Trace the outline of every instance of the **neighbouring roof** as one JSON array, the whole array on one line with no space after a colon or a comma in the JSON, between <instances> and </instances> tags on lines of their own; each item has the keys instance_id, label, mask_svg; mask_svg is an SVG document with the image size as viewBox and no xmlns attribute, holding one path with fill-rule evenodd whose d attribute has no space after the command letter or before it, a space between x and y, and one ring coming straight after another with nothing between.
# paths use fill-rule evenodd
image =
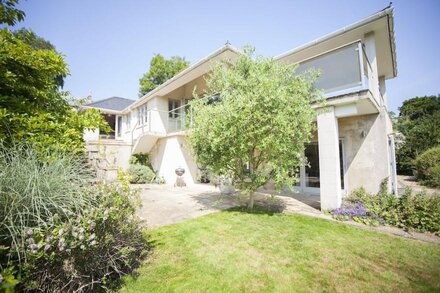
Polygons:
<instances>
[{"instance_id":1,"label":"neighbouring roof","mask_svg":"<svg viewBox=\"0 0 440 293\"><path fill-rule=\"evenodd\" d=\"M85 107L102 109L116 111L121 111L136 101L120 97L110 97L105 99L90 103L85 105Z\"/></svg>"}]
</instances>

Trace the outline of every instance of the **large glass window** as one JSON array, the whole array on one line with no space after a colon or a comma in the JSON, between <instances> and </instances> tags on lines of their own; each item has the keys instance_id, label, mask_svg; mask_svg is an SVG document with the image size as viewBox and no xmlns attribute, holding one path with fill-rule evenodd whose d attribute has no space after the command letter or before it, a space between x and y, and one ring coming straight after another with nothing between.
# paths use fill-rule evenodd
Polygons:
<instances>
[{"instance_id":1,"label":"large glass window","mask_svg":"<svg viewBox=\"0 0 440 293\"><path fill-rule=\"evenodd\" d=\"M125 116L126 122L126 128L128 132L131 128L131 113L129 113Z\"/></svg>"},{"instance_id":2,"label":"large glass window","mask_svg":"<svg viewBox=\"0 0 440 293\"><path fill-rule=\"evenodd\" d=\"M320 188L320 181L319 158L319 152L318 143L312 143L306 145L305 150L305 156L307 159L308 164L305 167L305 182L307 187ZM340 165L340 169L341 189L345 189L344 178L344 165L343 150L342 141L339 141L339 149Z\"/></svg>"},{"instance_id":3,"label":"large glass window","mask_svg":"<svg viewBox=\"0 0 440 293\"><path fill-rule=\"evenodd\" d=\"M319 188L320 186L319 160L319 152L318 145L317 143L313 143L311 144L307 144L305 148L305 155L307 159L308 164L305 167L305 175L306 187L312 187Z\"/></svg>"},{"instance_id":4,"label":"large glass window","mask_svg":"<svg viewBox=\"0 0 440 293\"><path fill-rule=\"evenodd\" d=\"M172 118L178 118L179 116L180 109L178 108L182 105L181 104L180 100L171 100L171 98L168 102L169 117Z\"/></svg>"},{"instance_id":5,"label":"large glass window","mask_svg":"<svg viewBox=\"0 0 440 293\"><path fill-rule=\"evenodd\" d=\"M122 116L117 116L117 136L120 137L122 133Z\"/></svg>"},{"instance_id":6,"label":"large glass window","mask_svg":"<svg viewBox=\"0 0 440 293\"><path fill-rule=\"evenodd\" d=\"M139 125L142 125L147 123L148 121L148 112L146 104L145 106L138 107L138 113Z\"/></svg>"},{"instance_id":7,"label":"large glass window","mask_svg":"<svg viewBox=\"0 0 440 293\"><path fill-rule=\"evenodd\" d=\"M347 89L362 85L362 81L358 48L358 43L357 43L335 50L325 54L303 62L300 64L296 71L299 74L311 69L320 71L321 73L315 84L316 88L320 89L326 93L338 91Z\"/></svg>"}]
</instances>

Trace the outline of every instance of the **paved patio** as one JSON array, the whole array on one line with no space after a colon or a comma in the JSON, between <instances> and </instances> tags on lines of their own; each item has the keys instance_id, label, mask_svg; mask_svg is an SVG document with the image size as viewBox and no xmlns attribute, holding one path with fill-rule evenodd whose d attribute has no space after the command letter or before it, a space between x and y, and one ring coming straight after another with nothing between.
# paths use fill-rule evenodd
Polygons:
<instances>
[{"instance_id":1,"label":"paved patio","mask_svg":"<svg viewBox=\"0 0 440 293\"><path fill-rule=\"evenodd\" d=\"M141 195L142 207L138 212L141 218L145 220L149 227L156 227L180 222L200 216L236 206L246 205L247 201L247 196L227 195L221 195L218 188L208 184L201 184L189 187L175 187L167 185L147 184L136 186L141 188ZM290 213L295 213L328 218L319 211L319 196L310 196L297 194L293 195L286 194L275 196L271 196L269 191L256 193L256 204L264 205L276 211Z\"/></svg>"},{"instance_id":2,"label":"paved patio","mask_svg":"<svg viewBox=\"0 0 440 293\"><path fill-rule=\"evenodd\" d=\"M208 184L200 184L193 186L180 188L167 185L147 184L143 185L133 185L133 188L141 188L141 195L142 207L138 212L139 216L144 219L149 227L157 227L177 223L197 217L233 207L247 205L247 197L235 195L221 195L218 188ZM320 204L318 196L286 193L274 196L272 195L273 191L263 189L256 194L255 204L263 205L277 212L301 214L339 222L328 215L323 214L319 209ZM342 223L396 236L440 244L440 237L427 233L408 232L399 228L386 226L371 227L351 221L341 222Z\"/></svg>"}]
</instances>

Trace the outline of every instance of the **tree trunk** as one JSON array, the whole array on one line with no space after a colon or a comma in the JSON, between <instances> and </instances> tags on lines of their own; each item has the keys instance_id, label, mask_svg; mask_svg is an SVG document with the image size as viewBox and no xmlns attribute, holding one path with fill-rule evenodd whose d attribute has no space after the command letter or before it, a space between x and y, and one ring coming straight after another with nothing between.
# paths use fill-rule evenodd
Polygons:
<instances>
[{"instance_id":1,"label":"tree trunk","mask_svg":"<svg viewBox=\"0 0 440 293\"><path fill-rule=\"evenodd\" d=\"M254 204L254 192L250 192L249 195L249 199L248 208L251 212L253 210Z\"/></svg>"}]
</instances>

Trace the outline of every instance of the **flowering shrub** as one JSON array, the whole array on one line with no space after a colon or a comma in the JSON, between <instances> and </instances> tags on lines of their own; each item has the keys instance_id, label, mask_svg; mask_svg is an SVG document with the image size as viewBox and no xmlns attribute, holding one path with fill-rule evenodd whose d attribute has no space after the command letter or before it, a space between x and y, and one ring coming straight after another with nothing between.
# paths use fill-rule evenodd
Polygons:
<instances>
[{"instance_id":1,"label":"flowering shrub","mask_svg":"<svg viewBox=\"0 0 440 293\"><path fill-rule=\"evenodd\" d=\"M69 209L61 206L59 210L51 206L52 210L46 210L44 215L37 210L27 209L28 213L34 212L32 219L44 216L44 221L21 221L12 232L8 234L8 226L2 226L0 237L0 289L16 288L22 291L33 291L37 290L45 292L96 291L110 288L115 285L120 276L128 273L138 264L142 253L147 247L143 234L140 220L135 216L135 212L140 203L138 191L130 188L126 175L120 173L118 182L107 184L87 185L88 198L87 205ZM40 178L40 169L35 167L33 175ZM9 197L8 193L2 192L3 199ZM0 214L5 219L12 221L7 215ZM31 193L27 193L28 197L38 198ZM20 225L26 222L27 228ZM17 233L19 227L21 232Z\"/></svg>"},{"instance_id":2,"label":"flowering shrub","mask_svg":"<svg viewBox=\"0 0 440 293\"><path fill-rule=\"evenodd\" d=\"M363 203L359 202L355 203L346 203L340 208L333 210L331 213L336 219L345 221L348 220L354 220L354 221L375 226L383 223L383 220L373 213L368 212Z\"/></svg>"},{"instance_id":3,"label":"flowering shrub","mask_svg":"<svg viewBox=\"0 0 440 293\"><path fill-rule=\"evenodd\" d=\"M355 221L367 224L386 224L409 230L414 230L422 232L433 232L440 236L440 197L437 195L429 195L424 192L414 194L411 189L407 189L400 197L387 193L385 188L381 188L381 191L376 195L367 193L362 187L352 192L342 207L331 212L334 217L341 220L346 220L351 219Z\"/></svg>"}]
</instances>

